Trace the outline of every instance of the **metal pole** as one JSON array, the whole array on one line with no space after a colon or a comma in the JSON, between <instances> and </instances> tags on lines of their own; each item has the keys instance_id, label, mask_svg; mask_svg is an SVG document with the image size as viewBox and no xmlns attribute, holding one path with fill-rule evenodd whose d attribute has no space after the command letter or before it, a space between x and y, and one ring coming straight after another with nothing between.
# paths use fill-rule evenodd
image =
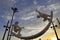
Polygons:
<instances>
[{"instance_id":1,"label":"metal pole","mask_svg":"<svg viewBox=\"0 0 60 40\"><path fill-rule=\"evenodd\" d=\"M56 18L59 25L60 25L60 22L58 18Z\"/></svg>"},{"instance_id":2,"label":"metal pole","mask_svg":"<svg viewBox=\"0 0 60 40\"><path fill-rule=\"evenodd\" d=\"M9 20L8 19L7 26L3 26L6 27L2 40L6 39L5 38L6 33L8 29Z\"/></svg>"},{"instance_id":3,"label":"metal pole","mask_svg":"<svg viewBox=\"0 0 60 40\"><path fill-rule=\"evenodd\" d=\"M13 11L12 19L11 20L10 27L8 33L7 40L11 40L11 34L10 36L11 30L12 26L11 28L12 25L13 19L15 12L17 12L17 8L11 8Z\"/></svg>"},{"instance_id":4,"label":"metal pole","mask_svg":"<svg viewBox=\"0 0 60 40\"><path fill-rule=\"evenodd\" d=\"M54 25L52 21L53 29L54 30L57 40L59 39L57 33Z\"/></svg>"},{"instance_id":5,"label":"metal pole","mask_svg":"<svg viewBox=\"0 0 60 40\"><path fill-rule=\"evenodd\" d=\"M57 40L59 39L57 33L54 25L52 21L53 29L57 38ZM51 11L51 14L53 14L53 11Z\"/></svg>"},{"instance_id":6,"label":"metal pole","mask_svg":"<svg viewBox=\"0 0 60 40\"><path fill-rule=\"evenodd\" d=\"M9 40L10 32L10 27L11 29L13 19L14 13L13 13L10 25L8 33L7 40Z\"/></svg>"}]
</instances>

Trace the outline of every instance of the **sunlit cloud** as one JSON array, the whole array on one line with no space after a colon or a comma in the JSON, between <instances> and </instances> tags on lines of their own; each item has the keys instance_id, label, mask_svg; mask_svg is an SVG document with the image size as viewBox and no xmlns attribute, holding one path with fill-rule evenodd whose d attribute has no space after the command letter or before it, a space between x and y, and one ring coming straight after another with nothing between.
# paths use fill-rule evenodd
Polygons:
<instances>
[{"instance_id":1,"label":"sunlit cloud","mask_svg":"<svg viewBox=\"0 0 60 40\"><path fill-rule=\"evenodd\" d=\"M20 18L20 19L25 20L30 20L34 18L35 16L35 14L38 14L34 11L30 12L29 10L28 14L26 14L21 17ZM28 10L27 9L27 11L28 11Z\"/></svg>"},{"instance_id":2,"label":"sunlit cloud","mask_svg":"<svg viewBox=\"0 0 60 40\"><path fill-rule=\"evenodd\" d=\"M31 16L27 17L23 17L20 19L25 20L29 20L33 18L34 18L34 16Z\"/></svg>"},{"instance_id":3,"label":"sunlit cloud","mask_svg":"<svg viewBox=\"0 0 60 40\"><path fill-rule=\"evenodd\" d=\"M56 39L58 38L55 37L51 38L51 40L58 40Z\"/></svg>"},{"instance_id":4,"label":"sunlit cloud","mask_svg":"<svg viewBox=\"0 0 60 40\"><path fill-rule=\"evenodd\" d=\"M12 16L6 16L7 20L11 20L12 19ZM14 19L15 19L15 15L13 18Z\"/></svg>"},{"instance_id":5,"label":"sunlit cloud","mask_svg":"<svg viewBox=\"0 0 60 40\"><path fill-rule=\"evenodd\" d=\"M11 20L12 19L12 16L2 16L2 18L6 18L6 20ZM14 19L15 19L15 15L13 18Z\"/></svg>"},{"instance_id":6,"label":"sunlit cloud","mask_svg":"<svg viewBox=\"0 0 60 40\"><path fill-rule=\"evenodd\" d=\"M55 3L57 4L52 4L47 7L49 10L56 10L60 8L60 3Z\"/></svg>"}]
</instances>

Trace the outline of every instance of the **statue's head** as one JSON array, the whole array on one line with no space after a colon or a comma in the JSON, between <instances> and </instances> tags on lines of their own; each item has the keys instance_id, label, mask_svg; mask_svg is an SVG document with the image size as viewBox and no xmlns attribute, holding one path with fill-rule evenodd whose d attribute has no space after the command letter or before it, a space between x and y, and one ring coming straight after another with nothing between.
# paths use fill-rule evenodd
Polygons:
<instances>
[{"instance_id":1,"label":"statue's head","mask_svg":"<svg viewBox=\"0 0 60 40\"><path fill-rule=\"evenodd\" d=\"M16 21L15 24L18 24L20 22Z\"/></svg>"}]
</instances>

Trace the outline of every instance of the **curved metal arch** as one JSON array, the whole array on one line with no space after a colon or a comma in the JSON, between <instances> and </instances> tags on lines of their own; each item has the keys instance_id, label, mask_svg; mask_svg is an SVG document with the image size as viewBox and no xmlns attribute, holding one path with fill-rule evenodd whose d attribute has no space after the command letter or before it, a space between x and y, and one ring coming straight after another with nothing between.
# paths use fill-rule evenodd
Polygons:
<instances>
[{"instance_id":1,"label":"curved metal arch","mask_svg":"<svg viewBox=\"0 0 60 40\"><path fill-rule=\"evenodd\" d=\"M51 12L51 19L46 27L40 32L34 35L25 37L19 36L18 36L13 33L15 37L22 39L33 39L38 37L44 34L48 29L51 24L53 18L53 14Z\"/></svg>"}]
</instances>

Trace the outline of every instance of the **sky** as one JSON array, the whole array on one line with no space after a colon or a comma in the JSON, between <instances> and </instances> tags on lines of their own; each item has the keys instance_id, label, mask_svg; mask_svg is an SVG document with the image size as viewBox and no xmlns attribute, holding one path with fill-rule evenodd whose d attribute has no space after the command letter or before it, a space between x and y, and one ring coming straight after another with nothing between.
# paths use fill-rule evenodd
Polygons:
<instances>
[{"instance_id":1,"label":"sky","mask_svg":"<svg viewBox=\"0 0 60 40\"><path fill-rule=\"evenodd\" d=\"M0 39L2 39L2 37L5 29L3 26L6 25L8 20L11 20L11 17L13 13L13 11L11 10L11 7L15 7L18 8L18 12L15 13L15 15L14 15L13 24L14 24L14 22L18 21L19 22L19 26L24 27L25 29L22 29L22 34L26 36L24 33L27 32L28 33L28 35L34 34L33 33L36 33L39 32L40 29L42 30L42 28L44 28L44 26L48 25L45 23L43 24L43 22L41 18L39 19L36 16L39 14L35 11L36 9L42 12L42 13L49 14L50 15L51 9L53 11L53 21L55 22L55 24L57 24L57 22L56 22L56 18L59 18L60 21L60 0L0 0ZM51 34L54 33L53 29L51 29L50 27L48 31L40 37L33 40L37 40L40 38L47 40L47 37L49 37L49 40L50 38L54 38L55 37L55 34ZM60 32L59 32L60 30L59 27L56 28L57 29L58 34L60 38L60 35L59 34ZM12 37L12 40L14 39L14 40L17 40L17 39L20 40L21 39L15 38L15 37ZM40 27L40 26L42 26ZM39 28L41 28L39 29ZM28 30L28 29L30 29ZM48 22L47 23L48 23ZM46 24L46 25L45 24ZM38 29L38 30L37 30ZM36 32L37 31L37 32ZM46 38L45 38L46 37ZM51 40L52 40L52 39Z\"/></svg>"}]
</instances>

